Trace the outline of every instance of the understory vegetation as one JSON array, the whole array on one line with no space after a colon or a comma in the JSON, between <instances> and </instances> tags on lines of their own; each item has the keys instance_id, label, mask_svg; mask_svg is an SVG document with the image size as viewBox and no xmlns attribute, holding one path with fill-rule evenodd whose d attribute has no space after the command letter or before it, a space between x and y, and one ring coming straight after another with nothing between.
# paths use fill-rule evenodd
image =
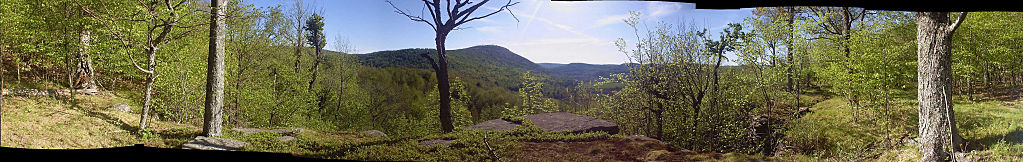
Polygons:
<instances>
[{"instance_id":1,"label":"understory vegetation","mask_svg":"<svg viewBox=\"0 0 1023 162\"><path fill-rule=\"evenodd\" d=\"M451 70L450 78L439 78L429 59L440 55L433 49L400 49L362 53L348 39L340 35L327 51L322 43L309 43L310 32L308 25L333 17L311 18L310 7L300 3L259 8L245 1L229 1L227 12L226 67L223 108L225 137L250 143L243 151L288 153L303 157L391 161L494 161L691 160L868 161L873 160L910 161L919 159L917 23L912 12L870 10L848 7L757 7L751 16L727 25L720 31L711 31L690 21L647 20L647 13L629 12L625 21L630 36L613 42L629 62L621 65L539 65L499 45L482 45L446 51ZM207 66L208 37L200 33L208 27L207 1L191 0L158 1L143 7L133 1L7 0L0 5L0 87L7 92L2 97L2 147L57 149L115 147L140 143L155 147L177 148L202 132ZM1023 42L1023 12L980 12L971 14L952 38L951 77L955 124L966 143L965 153L980 161L1019 161L1023 156ZM573 133L544 131L523 118L527 115L554 112L582 114L618 124L618 134L602 132ZM495 118L524 124L509 131L486 131L465 128ZM98 90L98 94L15 95L14 90ZM245 134L229 128L301 128L309 131L288 135L270 132ZM442 99L450 99L450 120L455 131L445 132L443 122ZM131 107L130 113L108 109L121 103ZM358 132L375 129L388 135L381 137ZM444 141L448 143L424 147L423 141ZM440 81L450 81L450 89L439 88ZM635 134L657 140L633 140ZM282 141L281 136L294 136L294 140Z\"/></svg>"}]
</instances>

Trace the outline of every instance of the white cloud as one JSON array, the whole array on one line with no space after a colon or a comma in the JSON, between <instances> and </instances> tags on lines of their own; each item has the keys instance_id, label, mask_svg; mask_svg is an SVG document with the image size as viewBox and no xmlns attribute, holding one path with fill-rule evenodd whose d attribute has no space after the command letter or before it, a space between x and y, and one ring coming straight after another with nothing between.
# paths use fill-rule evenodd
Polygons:
<instances>
[{"instance_id":1,"label":"white cloud","mask_svg":"<svg viewBox=\"0 0 1023 162\"><path fill-rule=\"evenodd\" d=\"M603 18L597 21L594 27L600 27L611 24L623 22L624 19L628 18L628 16L627 14L624 14L620 15L614 15Z\"/></svg>"},{"instance_id":2,"label":"white cloud","mask_svg":"<svg viewBox=\"0 0 1023 162\"><path fill-rule=\"evenodd\" d=\"M649 16L655 18L659 18L659 17L675 13L686 8L682 3L670 2L648 2L647 7L647 13L649 13Z\"/></svg>"}]
</instances>

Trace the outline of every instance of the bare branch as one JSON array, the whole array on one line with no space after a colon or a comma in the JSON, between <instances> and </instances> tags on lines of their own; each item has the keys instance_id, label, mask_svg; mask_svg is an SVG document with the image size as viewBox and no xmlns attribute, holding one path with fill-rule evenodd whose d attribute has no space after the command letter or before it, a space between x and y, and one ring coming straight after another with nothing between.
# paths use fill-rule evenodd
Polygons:
<instances>
[{"instance_id":1,"label":"bare branch","mask_svg":"<svg viewBox=\"0 0 1023 162\"><path fill-rule=\"evenodd\" d=\"M429 56L429 53L424 53L420 54L420 55L428 60L431 66L434 70L439 70L439 66L438 66L433 58Z\"/></svg>"},{"instance_id":2,"label":"bare branch","mask_svg":"<svg viewBox=\"0 0 1023 162\"><path fill-rule=\"evenodd\" d=\"M961 24L965 19L967 15L968 12L961 12L954 24L953 23L951 27L950 25L950 30L947 32L951 33L955 33L954 32Z\"/></svg>"},{"instance_id":3,"label":"bare branch","mask_svg":"<svg viewBox=\"0 0 1023 162\"><path fill-rule=\"evenodd\" d=\"M471 15L471 13L490 0L484 0L484 1L478 4L474 5L466 10L470 12L463 12L455 16L463 18L456 23L455 22L455 26L457 26L471 21L480 19L485 18L505 10L507 9L510 11L509 7L516 5L521 2L516 2L514 3L510 0L504 5L499 8L495 11L485 15L477 17L465 19ZM516 16L516 21L519 21L518 20Z\"/></svg>"},{"instance_id":4,"label":"bare branch","mask_svg":"<svg viewBox=\"0 0 1023 162\"><path fill-rule=\"evenodd\" d=\"M138 70L144 73L153 73L152 71L146 70L140 66L138 64L133 57L131 53L131 46L127 42L125 36L121 33L119 28L115 22L111 20L109 23L105 20L99 17L91 10L87 9L77 0L74 3L78 4L81 9L87 13L93 18L98 21L111 31L112 35L114 35L116 39L120 41L125 52L133 66ZM106 10L106 5L100 1L100 2ZM109 14L109 9L107 9L107 10Z\"/></svg>"},{"instance_id":5,"label":"bare branch","mask_svg":"<svg viewBox=\"0 0 1023 162\"><path fill-rule=\"evenodd\" d=\"M389 1L385 1L390 4L395 10L394 12L400 14L409 18L410 20L415 21L427 23L428 25L436 31L437 29L437 27L432 23L431 22L424 19L420 16L413 16L406 13L405 11L398 8L397 8L395 4L388 0Z\"/></svg>"}]
</instances>

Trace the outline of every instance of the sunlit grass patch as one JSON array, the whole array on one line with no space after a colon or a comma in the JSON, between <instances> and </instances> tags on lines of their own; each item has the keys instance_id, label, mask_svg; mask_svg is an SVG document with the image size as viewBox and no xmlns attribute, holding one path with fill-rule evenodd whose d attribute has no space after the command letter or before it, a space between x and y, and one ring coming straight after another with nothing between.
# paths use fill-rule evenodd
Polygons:
<instances>
[{"instance_id":1,"label":"sunlit grass patch","mask_svg":"<svg viewBox=\"0 0 1023 162\"><path fill-rule=\"evenodd\" d=\"M141 136L135 132L138 127L139 117L137 113L129 113L103 109L107 106L117 103L128 103L124 99L107 96L78 96L78 105L74 106L65 100L46 96L38 97L5 97L2 122L2 145L6 147L52 149L70 149L101 148L127 146L138 144L154 147L176 148L199 132L197 128L187 125L151 120L147 136Z\"/></svg>"},{"instance_id":2,"label":"sunlit grass patch","mask_svg":"<svg viewBox=\"0 0 1023 162\"><path fill-rule=\"evenodd\" d=\"M857 111L850 107L844 98L833 98L815 105L807 115L788 124L790 129L786 133L786 142L793 147L793 152L825 158L849 160L868 159L918 159L919 155L917 146L908 146L901 141L918 137L917 107L914 99L906 98L896 98L894 104L887 109L879 108L865 108ZM957 100L954 107L958 127L969 148L968 153L981 159L1004 159L1022 156L1023 143L1023 110L1014 104L998 101L987 101L977 102Z\"/></svg>"}]
</instances>

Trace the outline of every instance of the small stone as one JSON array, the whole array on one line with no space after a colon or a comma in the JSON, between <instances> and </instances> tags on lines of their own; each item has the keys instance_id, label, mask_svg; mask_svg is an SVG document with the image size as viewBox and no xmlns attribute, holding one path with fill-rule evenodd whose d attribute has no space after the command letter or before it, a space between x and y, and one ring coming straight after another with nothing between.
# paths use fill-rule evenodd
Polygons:
<instances>
[{"instance_id":1,"label":"small stone","mask_svg":"<svg viewBox=\"0 0 1023 162\"><path fill-rule=\"evenodd\" d=\"M373 136L384 137L388 136L386 134L380 131L376 130L369 130L365 131L361 131L360 133L372 135Z\"/></svg>"},{"instance_id":2,"label":"small stone","mask_svg":"<svg viewBox=\"0 0 1023 162\"><path fill-rule=\"evenodd\" d=\"M126 112L130 113L131 111L131 107L129 105L125 104L120 104L112 106L111 106L105 109L110 110L114 110L119 111Z\"/></svg>"}]
</instances>

